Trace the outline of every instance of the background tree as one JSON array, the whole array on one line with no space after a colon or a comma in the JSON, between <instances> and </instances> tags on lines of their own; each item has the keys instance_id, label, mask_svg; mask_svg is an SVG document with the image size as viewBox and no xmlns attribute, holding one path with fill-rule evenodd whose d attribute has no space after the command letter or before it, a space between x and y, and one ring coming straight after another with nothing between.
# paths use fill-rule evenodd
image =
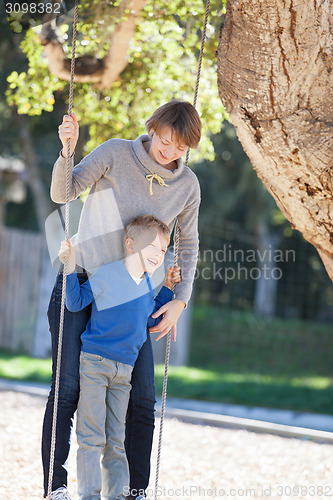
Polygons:
<instances>
[{"instance_id":1,"label":"background tree","mask_svg":"<svg viewBox=\"0 0 333 500\"><path fill-rule=\"evenodd\" d=\"M204 4L202 0L191 0L184 2L179 0L163 1L147 0L135 20L137 29L131 38L124 31L123 36L128 47L126 66L116 79L106 89L101 80L80 84L85 73L86 80L94 79L89 72L89 65L78 67L77 84L75 90L74 107L80 123L89 125L90 139L86 145L85 153L110 137L132 138L143 132L145 119L161 104L173 98L178 98L192 101L204 13ZM23 72L13 71L9 77L8 103L17 106L19 114L39 115L44 111L52 111L56 99L63 99L67 94L67 82L50 72L57 64L56 51L49 50L52 45L62 52L60 59L63 66L66 52L70 58L71 26L67 17L57 19L57 28L52 24L53 34L48 44L46 28L40 27L28 30L21 43L21 49L28 59L29 65L28 70ZM80 17L77 50L78 59L100 61L101 68L107 66L115 35L119 45L121 29L131 16L130 2L92 2L87 0L80 3ZM199 154L212 159L214 150L208 134L219 132L225 113L217 93L216 82L216 50L223 5L219 0L213 0L210 21L207 31L207 43L200 88L199 111L202 115L204 125L202 141ZM121 9L122 4L130 7L126 10ZM52 39L55 33L58 39Z\"/></svg>"},{"instance_id":2,"label":"background tree","mask_svg":"<svg viewBox=\"0 0 333 500\"><path fill-rule=\"evenodd\" d=\"M202 197L199 224L201 261L199 267L196 300L198 304L213 304L231 309L253 310L258 316L300 317L306 319L331 321L332 284L314 247L305 241L300 232L291 230L290 225L276 205L274 200L258 177L236 136L235 129L231 124L224 122L222 131L212 138L216 157L213 162L199 162L195 168L201 185ZM242 269L246 268L249 274L254 267L261 269L266 266L266 272L258 273L258 279L246 279L244 272L236 273L234 279L226 281L224 272L226 268L237 270L238 261ZM249 252L255 251L256 261L238 260L237 251ZM214 271L211 255L212 250L216 269L223 268L222 278ZM274 251L283 256L274 262ZM270 279L278 274L273 269L278 268L279 279ZM224 260L221 262L221 252L225 248Z\"/></svg>"},{"instance_id":3,"label":"background tree","mask_svg":"<svg viewBox=\"0 0 333 500\"><path fill-rule=\"evenodd\" d=\"M261 316L272 317L275 312L277 288L278 282L273 279L267 279L270 269L275 266L270 257L278 247L283 235L283 216L281 223L277 225L275 221L278 210L274 201L266 189L258 179L236 136L234 127L226 122L221 132L213 137L215 156L214 161L208 164L204 162L195 167L202 189L202 201L200 222L201 226L201 235L207 234L206 224L216 227L215 231L219 233L219 226L227 223L233 223L240 233L252 235L252 245L258 255L263 256L260 265L266 269L255 282L253 307L255 313ZM223 283L216 281L216 287L223 287ZM236 264L229 261L229 265ZM220 291L216 290L217 296Z\"/></svg>"},{"instance_id":4,"label":"background tree","mask_svg":"<svg viewBox=\"0 0 333 500\"><path fill-rule=\"evenodd\" d=\"M271 214L277 212L262 185L258 183L248 162L240 168L237 164L238 149L231 144L228 128L224 129L224 137L209 138L219 131L226 114L217 93L216 82L216 52L218 48L219 79L218 83L221 97L231 115L244 148L270 192L289 219L320 250L330 248L330 176L328 171L332 148L331 86L326 94L318 91L331 83L331 45L330 23L332 7L328 0L294 7L293 0L288 5L277 0L268 2L230 0L219 47L217 45L224 9L222 0L212 0L199 99L199 109L204 123L203 140L199 151L191 155L192 166L201 158L212 159L225 139L230 140L229 146L222 151L222 161L196 168L211 208L201 211L201 226L212 217L235 219L251 231L257 232L257 242L264 241L265 229L273 230ZM144 131L144 120L159 105L174 97L192 101L204 10L204 0L160 0L132 1L81 0L77 53L78 57L74 105L81 127L81 141L76 153L76 160L110 137L133 138ZM46 213L52 210L48 195L52 165L59 150L56 128L67 108L68 84L68 61L71 55L72 16L70 12L51 24L49 32L41 26L19 34L11 33L5 17L1 14L0 107L3 119L0 124L0 143L3 152L20 155L30 167L28 199L23 211L11 204L6 223L34 229L42 226ZM306 271L307 283L293 297L292 306L305 316L309 314L308 301L310 287L318 298L324 287L318 276L318 259L311 257L312 272ZM114 50L122 41L125 49L114 68L108 66L116 55ZM132 17L130 7L135 4L139 9ZM132 24L132 32L121 29ZM32 210L33 198L38 209ZM0 2L0 13L5 3Z\"/></svg>"},{"instance_id":5,"label":"background tree","mask_svg":"<svg viewBox=\"0 0 333 500\"><path fill-rule=\"evenodd\" d=\"M167 2L147 0L143 9L133 37L124 36L128 45L126 66L108 88L101 80L111 73L105 70L115 49L112 44L117 38L117 44L121 43L122 28L131 14L125 10L120 16L121 4L131 5L131 2L87 1L81 0L80 5L80 21L78 26L77 63L77 72L74 96L74 109L80 122L81 132L81 143L85 143L84 155L110 137L134 138L145 131L145 121L157 107L173 98L178 98L192 101L197 69L204 9L203 0L193 0L185 3L177 0ZM18 112L17 134L22 124L29 125L31 152L39 152L31 164L38 168L40 181L45 173L44 196L48 199L51 168L59 150L59 142L57 138L57 126L66 110L68 91L68 71L68 59L71 55L72 17L69 13L51 24L51 34L41 26L12 36L21 49L22 65L14 66L8 76L7 102L12 113ZM216 83L216 51L222 4L216 0L212 5L212 18L207 31L207 53L204 63L200 88L199 111L202 115L204 126L200 151L191 155L191 163L198 157L213 158L214 153L209 134L219 132L224 115L224 110L218 95ZM47 158L43 155L47 146L52 150ZM35 200L38 205L41 199L35 189ZM80 160L80 151L76 150L76 161ZM94 80L99 69L101 79ZM43 333L47 330L43 327L37 330ZM85 132L85 126L88 130L88 138ZM59 74L59 67L64 73Z\"/></svg>"}]
</instances>

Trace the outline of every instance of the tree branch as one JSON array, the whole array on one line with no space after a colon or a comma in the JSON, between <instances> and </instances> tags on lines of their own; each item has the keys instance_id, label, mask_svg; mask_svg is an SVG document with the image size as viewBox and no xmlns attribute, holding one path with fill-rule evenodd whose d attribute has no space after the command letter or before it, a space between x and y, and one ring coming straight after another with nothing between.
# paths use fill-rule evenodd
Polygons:
<instances>
[{"instance_id":1,"label":"tree branch","mask_svg":"<svg viewBox=\"0 0 333 500\"><path fill-rule=\"evenodd\" d=\"M128 62L128 53L130 42L134 36L136 25L140 18L142 10L145 4L145 0L132 0L129 6L130 12L127 18L122 22L118 24L110 39L110 48L107 54L103 60L92 56L80 56L76 58L75 81L80 83L89 82L94 83L101 89L110 87L112 83L118 79L121 73L125 68ZM51 23L44 26L40 34L41 43L44 45L45 54L47 58L50 72L59 78L70 82L70 61L67 57L62 43ZM128 0L124 1L127 7Z\"/></svg>"}]
</instances>

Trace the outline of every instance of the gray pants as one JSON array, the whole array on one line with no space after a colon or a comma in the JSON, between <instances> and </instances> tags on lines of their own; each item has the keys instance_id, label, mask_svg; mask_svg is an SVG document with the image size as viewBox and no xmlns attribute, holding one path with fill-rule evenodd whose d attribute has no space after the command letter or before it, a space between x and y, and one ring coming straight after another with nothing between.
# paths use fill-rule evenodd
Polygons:
<instances>
[{"instance_id":1,"label":"gray pants","mask_svg":"<svg viewBox=\"0 0 333 500\"><path fill-rule=\"evenodd\" d=\"M80 361L80 395L77 416L77 437L78 443L77 464L78 491L80 500L86 500L101 499L101 491L104 498L108 500L119 500L124 498L124 491L129 485L129 470L124 446L125 432L125 421L131 387L130 381L133 366L118 362L85 352L81 352Z\"/></svg>"}]
</instances>

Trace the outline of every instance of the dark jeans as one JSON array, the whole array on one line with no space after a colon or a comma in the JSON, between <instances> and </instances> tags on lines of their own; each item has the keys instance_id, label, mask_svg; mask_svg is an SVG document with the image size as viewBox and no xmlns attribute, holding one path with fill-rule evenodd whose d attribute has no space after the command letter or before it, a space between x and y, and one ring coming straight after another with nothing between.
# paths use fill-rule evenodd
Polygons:
<instances>
[{"instance_id":1,"label":"dark jeans","mask_svg":"<svg viewBox=\"0 0 333 500\"><path fill-rule=\"evenodd\" d=\"M150 336L147 336L147 340L142 347L132 373L132 386L126 424L126 438L125 443L130 472L130 486L133 491L142 491L147 488L149 481L151 451L154 427L155 390L154 385L154 368L152 348ZM85 329L90 316L91 310L90 306L77 313L72 313L65 309L63 336L57 419L55 454L52 491L62 486L67 486L67 473L66 464L70 447L70 441L74 414L76 410L79 396L79 360L81 345L80 337ZM60 272L52 293L48 313L49 324L52 340L52 384L45 411L42 435L42 456L44 476L44 494L47 495L53 412L54 390L56 363L58 340L62 282L62 275ZM82 283L87 279L86 275L80 275L78 280Z\"/></svg>"}]
</instances>

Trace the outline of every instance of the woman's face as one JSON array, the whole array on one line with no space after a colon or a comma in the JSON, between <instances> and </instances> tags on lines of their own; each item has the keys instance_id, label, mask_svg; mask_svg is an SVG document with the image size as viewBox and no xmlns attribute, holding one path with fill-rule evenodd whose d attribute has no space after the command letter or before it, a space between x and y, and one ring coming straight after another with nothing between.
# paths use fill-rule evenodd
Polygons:
<instances>
[{"instance_id":1,"label":"woman's face","mask_svg":"<svg viewBox=\"0 0 333 500\"><path fill-rule=\"evenodd\" d=\"M154 130L151 131L153 134L150 145L149 154L151 158L162 166L166 168L174 168L174 162L180 158L187 151L188 147L186 144L180 144L175 138L171 128L164 128L159 134L155 133Z\"/></svg>"}]
</instances>

